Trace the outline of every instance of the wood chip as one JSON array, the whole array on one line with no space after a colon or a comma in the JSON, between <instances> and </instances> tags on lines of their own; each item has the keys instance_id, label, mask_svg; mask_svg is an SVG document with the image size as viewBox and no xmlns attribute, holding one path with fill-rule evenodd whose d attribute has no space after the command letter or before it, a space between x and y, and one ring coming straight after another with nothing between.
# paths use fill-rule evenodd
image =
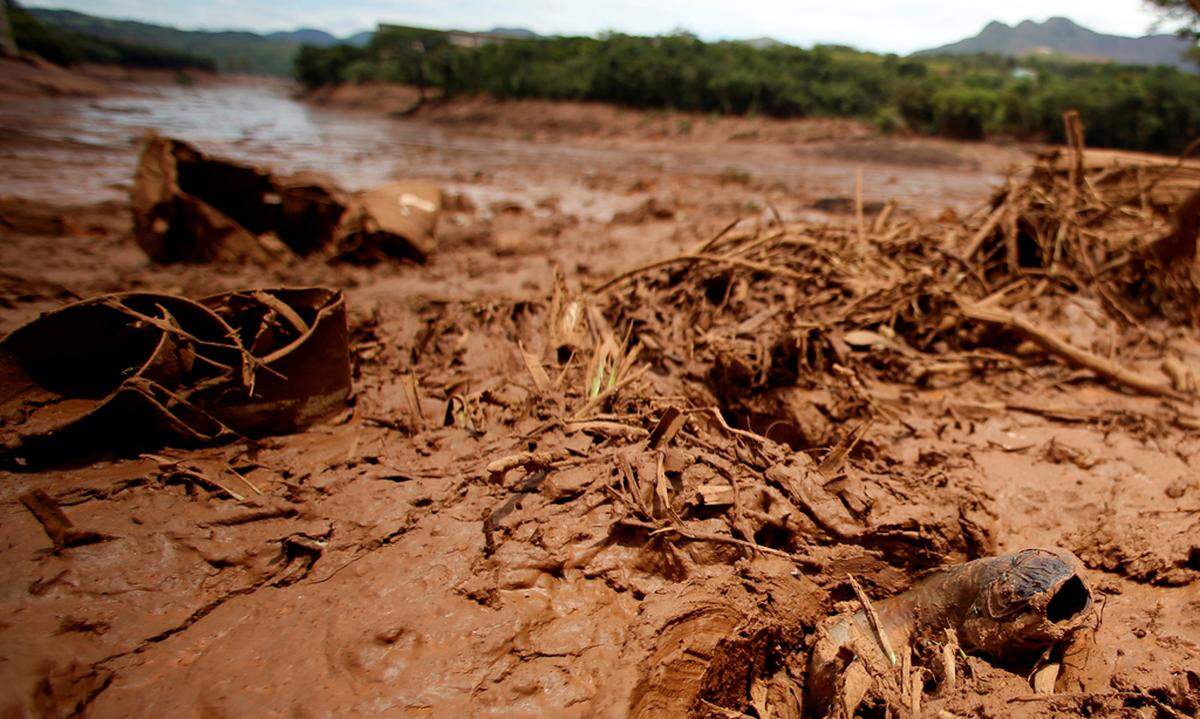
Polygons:
<instances>
[{"instance_id":1,"label":"wood chip","mask_svg":"<svg viewBox=\"0 0 1200 719\"><path fill-rule=\"evenodd\" d=\"M425 429L425 418L421 405L418 390L418 379L411 373L407 373L401 379L401 388L412 424L412 429L419 432Z\"/></svg>"},{"instance_id":2,"label":"wood chip","mask_svg":"<svg viewBox=\"0 0 1200 719\"><path fill-rule=\"evenodd\" d=\"M702 505L709 508L718 508L732 506L735 502L736 491L733 486L726 483L708 484L698 486L696 490Z\"/></svg>"},{"instance_id":3,"label":"wood chip","mask_svg":"<svg viewBox=\"0 0 1200 719\"><path fill-rule=\"evenodd\" d=\"M685 424L688 417L677 408L672 406L667 408L651 433L648 440L648 448L653 449L658 449L671 442Z\"/></svg>"},{"instance_id":4,"label":"wood chip","mask_svg":"<svg viewBox=\"0 0 1200 719\"><path fill-rule=\"evenodd\" d=\"M1049 694L1054 693L1056 684L1062 665L1056 661L1051 661L1038 668L1034 673L1032 680L1033 689L1036 694Z\"/></svg>"},{"instance_id":5,"label":"wood chip","mask_svg":"<svg viewBox=\"0 0 1200 719\"><path fill-rule=\"evenodd\" d=\"M484 470L493 477L500 476L517 467L546 467L567 457L567 451L562 449L539 452L522 452L500 458L489 463Z\"/></svg>"},{"instance_id":6,"label":"wood chip","mask_svg":"<svg viewBox=\"0 0 1200 719\"><path fill-rule=\"evenodd\" d=\"M942 695L948 695L954 691L957 685L957 654L960 646L954 628L946 628L946 641L941 648L941 654L943 670Z\"/></svg>"}]
</instances>

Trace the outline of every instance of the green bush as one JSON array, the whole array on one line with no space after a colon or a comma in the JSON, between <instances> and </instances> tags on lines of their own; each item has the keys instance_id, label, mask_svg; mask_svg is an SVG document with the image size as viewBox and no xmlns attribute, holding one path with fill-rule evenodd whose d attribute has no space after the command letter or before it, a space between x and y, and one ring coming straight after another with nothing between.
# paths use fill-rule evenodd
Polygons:
<instances>
[{"instance_id":1,"label":"green bush","mask_svg":"<svg viewBox=\"0 0 1200 719\"><path fill-rule=\"evenodd\" d=\"M837 46L755 48L739 42L705 43L684 32L653 38L613 34L598 38L570 37L490 43L475 48L454 46L443 32L413 28L383 27L368 47L303 48L296 58L295 76L307 86L374 79L441 88L446 95L486 93L501 98L539 98L601 101L646 108L666 108L715 114L760 114L778 117L823 116L855 117L874 123L883 131L908 130L974 140L996 133L1029 139L1062 140L1062 113L1069 108L1081 111L1090 145L1176 152L1200 132L1200 76L1171 69L1068 62L1046 58L1018 59L988 55L946 58L881 56Z\"/></svg>"},{"instance_id":2,"label":"green bush","mask_svg":"<svg viewBox=\"0 0 1200 719\"><path fill-rule=\"evenodd\" d=\"M305 45L298 51L295 61L295 74L298 80L308 87L314 87L351 81L345 72L351 67L361 62L366 62L373 67L378 67L378 61L368 61L365 51L349 45L339 45L327 48L321 48Z\"/></svg>"},{"instance_id":3,"label":"green bush","mask_svg":"<svg viewBox=\"0 0 1200 719\"><path fill-rule=\"evenodd\" d=\"M894 134L908 129L908 126L900 112L895 106L887 106L877 111L873 119L873 123L878 131L886 135Z\"/></svg>"},{"instance_id":4,"label":"green bush","mask_svg":"<svg viewBox=\"0 0 1200 719\"><path fill-rule=\"evenodd\" d=\"M932 125L935 133L949 138L977 140L985 138L985 130L993 125L992 119L996 116L999 105L999 97L995 91L966 86L944 88L935 92L931 100L933 111Z\"/></svg>"}]
</instances>

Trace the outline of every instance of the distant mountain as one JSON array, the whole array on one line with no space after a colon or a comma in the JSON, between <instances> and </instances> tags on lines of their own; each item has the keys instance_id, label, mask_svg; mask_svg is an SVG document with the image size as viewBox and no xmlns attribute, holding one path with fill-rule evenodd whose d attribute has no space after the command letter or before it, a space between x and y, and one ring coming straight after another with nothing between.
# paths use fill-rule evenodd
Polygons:
<instances>
[{"instance_id":1,"label":"distant mountain","mask_svg":"<svg viewBox=\"0 0 1200 719\"><path fill-rule=\"evenodd\" d=\"M487 34L498 35L520 39L533 40L543 37L537 33L524 28L495 27L486 32Z\"/></svg>"},{"instance_id":2,"label":"distant mountain","mask_svg":"<svg viewBox=\"0 0 1200 719\"><path fill-rule=\"evenodd\" d=\"M954 43L916 53L920 55L952 55L986 53L1014 56L1053 54L1089 61L1109 61L1126 64L1149 65L1166 65L1192 71L1198 70L1196 63L1183 57L1193 44L1176 36L1163 34L1135 37L1102 34L1081 26L1064 17L1053 17L1041 23L1026 20L1013 27L993 20L976 36Z\"/></svg>"},{"instance_id":3,"label":"distant mountain","mask_svg":"<svg viewBox=\"0 0 1200 719\"><path fill-rule=\"evenodd\" d=\"M104 18L66 10L27 8L27 12L46 25L111 42L140 44L213 59L220 72L278 75L291 75L294 55L302 44L329 46L341 41L323 30L307 29L263 35L245 31L191 31L133 21ZM352 44L367 43L372 33L361 33L346 40Z\"/></svg>"},{"instance_id":4,"label":"distant mountain","mask_svg":"<svg viewBox=\"0 0 1200 719\"><path fill-rule=\"evenodd\" d=\"M369 44L374 36L375 32L373 31L364 31L348 37L343 41L347 44L358 47L363 47Z\"/></svg>"},{"instance_id":5,"label":"distant mountain","mask_svg":"<svg viewBox=\"0 0 1200 719\"><path fill-rule=\"evenodd\" d=\"M774 38L764 37L753 38L740 41L742 43L759 50L777 47L783 47L788 44Z\"/></svg>"},{"instance_id":6,"label":"distant mountain","mask_svg":"<svg viewBox=\"0 0 1200 719\"><path fill-rule=\"evenodd\" d=\"M341 42L338 38L323 30L306 28L290 31L273 32L263 36L268 40L300 43L323 47L335 45Z\"/></svg>"}]
</instances>

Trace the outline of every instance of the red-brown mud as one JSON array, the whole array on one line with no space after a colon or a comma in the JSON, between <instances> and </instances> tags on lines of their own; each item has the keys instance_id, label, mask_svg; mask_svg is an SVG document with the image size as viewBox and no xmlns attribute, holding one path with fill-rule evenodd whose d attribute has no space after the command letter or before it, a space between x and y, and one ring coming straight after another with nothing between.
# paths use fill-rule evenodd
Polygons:
<instances>
[{"instance_id":1,"label":"red-brown mud","mask_svg":"<svg viewBox=\"0 0 1200 719\"><path fill-rule=\"evenodd\" d=\"M1200 366L1196 334L1163 297L1173 286L1149 281L1126 245L1083 259L1021 266L1021 246L1054 247L1053 218L1094 215L1017 193L996 201L1023 213L984 232L1003 149L870 136L855 139L638 137L567 127L544 145L495 119L509 109L480 104L394 121L399 136L433 138L402 175L440 181L448 195L428 264L154 265L132 240L126 201L54 203L46 195L0 203L0 329L6 331L71 299L131 289L199 296L252 287L328 285L346 292L355 396L335 419L301 432L207 448L74 461L68 446L56 468L10 467L0 475L4 567L0 640L0 705L9 716L357 716L800 717L805 710L806 660L819 623L840 609L858 609L848 575L877 601L899 593L940 565L1037 546L1061 546L1082 558L1099 608L1095 642L1072 693L1033 695L1030 663L974 652L957 657L958 683L948 690L930 674L923 716L1193 716L1200 689L1200 548L1197 541L1200 448L1191 399L1140 394L969 313L988 294L1092 354L1168 383L1159 367L1165 355ZM56 542L21 498L40 489L88 543ZM1104 229L1104 238L1164 231L1162 216L1136 202ZM902 200L858 221L854 176L866 164L865 200ZM811 209L830 196L850 198L847 215ZM1063 251L1096 245L1067 225ZM977 235L979 262L962 260ZM111 161L133 172L124 149Z\"/></svg>"}]
</instances>

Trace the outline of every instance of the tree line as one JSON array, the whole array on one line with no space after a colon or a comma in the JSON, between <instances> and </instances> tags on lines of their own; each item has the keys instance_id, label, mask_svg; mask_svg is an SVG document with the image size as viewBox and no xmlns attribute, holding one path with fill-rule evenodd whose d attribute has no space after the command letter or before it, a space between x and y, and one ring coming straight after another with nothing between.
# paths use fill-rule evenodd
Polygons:
<instances>
[{"instance_id":1,"label":"tree line","mask_svg":"<svg viewBox=\"0 0 1200 719\"><path fill-rule=\"evenodd\" d=\"M665 108L717 114L757 114L776 117L837 116L871 120L885 131L906 131L965 139L997 135L1062 142L1062 111L1079 109L1091 145L1176 153L1200 133L1200 76L1169 68L1074 62L1055 58L1018 59L996 56L902 57L861 52L839 46L757 48L741 42L704 42L686 33L648 38L614 34L597 38L575 37L497 42L474 47L457 47L444 32L384 25L367 46L302 47L295 60L295 77L310 88L328 84L384 81L434 88L446 96L485 93L496 97L602 101L642 108Z\"/></svg>"}]
</instances>

